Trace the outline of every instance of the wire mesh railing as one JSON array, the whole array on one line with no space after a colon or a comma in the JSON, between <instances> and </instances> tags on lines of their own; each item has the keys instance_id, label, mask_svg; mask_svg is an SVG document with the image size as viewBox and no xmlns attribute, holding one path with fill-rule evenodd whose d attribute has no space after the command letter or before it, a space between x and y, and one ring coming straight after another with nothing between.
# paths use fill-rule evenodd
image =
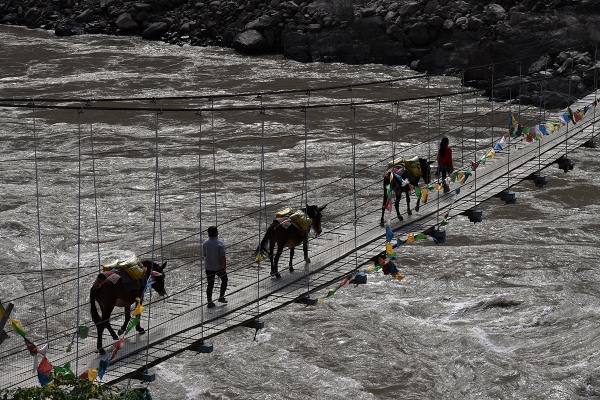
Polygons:
<instances>
[{"instance_id":1,"label":"wire mesh railing","mask_svg":"<svg viewBox=\"0 0 600 400\"><path fill-rule=\"evenodd\" d=\"M74 358L66 352L80 326L88 327L93 338L96 329L89 315L88 290L102 264L131 253L167 262L166 279L169 295L144 304L153 310L147 334L160 344L179 336L181 348L236 326L242 322L278 308L355 270L358 265L339 261L350 253L366 259L380 244L357 248L354 236L381 237L382 179L388 162L399 156L424 156L434 162L441 137L449 137L455 151L455 165L462 170L488 152L507 131L510 117L523 126L541 124L571 105L563 103L564 98L521 105L519 99L497 102L492 98L496 90L513 90L514 85L498 86L488 90L465 88L454 78L415 77L300 90L191 97L124 99L0 99L0 108L12 111L0 118L0 123L12 137L0 162L3 191L8 204L14 203L14 222L4 225L15 248L0 276L13 287L3 304L14 303L13 317L19 319L32 342L44 342L64 360ZM273 281L264 265L257 265L254 256L260 226L266 226L277 211L288 206L302 208L304 200L326 206L323 235L309 242L312 262L307 270L302 259L295 260L296 273ZM570 150L568 133L542 138L547 156L542 161L540 140L537 150L523 135L505 148L507 163L491 163L477 174L477 189L499 193L526 178L510 168L536 160L541 168ZM206 312L201 247L203 236L198 227L216 222L227 237L230 283L228 312L216 315ZM12 387L29 381L33 377L9 372L30 370L31 361L22 341L13 334L0 347L2 387ZM93 339L76 339L87 362L95 362ZM553 77L527 80L526 85L540 85L539 99L543 99L543 89L554 85ZM36 201L39 205L39 232L33 232L23 220L34 218ZM110 322L119 326L123 314L114 313ZM22 151L33 139L37 151ZM148 346L141 342L132 354L139 354ZM595 123L587 135L594 139L597 133ZM424 206L435 217L435 203ZM261 180L264 184L264 209L261 198ZM289 263L285 253L279 266ZM264 165L258 159L264 150ZM155 199L160 200L157 217ZM44 255L41 272L39 254Z\"/></svg>"}]
</instances>

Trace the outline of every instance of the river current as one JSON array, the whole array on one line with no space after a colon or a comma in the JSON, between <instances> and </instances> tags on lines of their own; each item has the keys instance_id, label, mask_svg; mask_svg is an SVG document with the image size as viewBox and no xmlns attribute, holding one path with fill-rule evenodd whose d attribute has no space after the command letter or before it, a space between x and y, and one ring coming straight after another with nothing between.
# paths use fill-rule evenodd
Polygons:
<instances>
[{"instance_id":1,"label":"river current","mask_svg":"<svg viewBox=\"0 0 600 400\"><path fill-rule=\"evenodd\" d=\"M600 162L596 149L581 149L569 155L576 168L566 174L554 165L545 171L550 181L542 190L525 181L514 188L518 203L508 206L496 199L481 204L484 218L480 224L456 217L447 228L448 242L437 246L414 245L403 249L401 269L406 278L400 282L380 274L371 274L367 285L344 287L318 307L291 305L265 317L265 328L257 332L239 328L211 339L215 352L208 354L183 353L155 367L156 379L149 388L156 399L600 399L600 271L596 271L600 254ZM374 65L301 64L275 56L253 58L241 56L228 49L181 47L123 37L85 36L59 39L49 32L2 26L0 32L0 98L110 98L188 96L195 94L255 92L325 86L347 82L384 80L414 74L406 68ZM33 169L29 163L21 172L14 167L20 156L31 160L31 141L21 133L29 130L19 110L0 109L0 167L3 175L0 179L0 252L7 258L0 274L0 300L16 298L27 286L39 284L36 274L11 275L24 268L34 270L37 248ZM72 243L61 223L43 224L45 262L54 268L74 253ZM60 213L62 198L73 194L56 192L60 182L78 171L66 171L64 176L41 182L41 191L55 197L41 201L44 213ZM318 169L312 172L314 179L325 179L336 154L324 154ZM170 221L173 232L186 235L195 231L186 224L189 214ZM220 154L217 163L236 156L240 131L231 130L231 150ZM185 171L174 158L170 173L181 174L181 185L185 185ZM62 143L58 139L45 149L60 157ZM142 211L132 207L126 223L138 222ZM120 229L118 221L112 221L106 242ZM363 138L362 146L381 145L376 139ZM257 189L239 187L241 199ZM73 209L63 222L71 224L77 210ZM235 233L222 233L226 241L235 242ZM59 138L71 143L78 139L73 135ZM114 117L105 116L101 123L112 124ZM135 140L124 130L123 141ZM108 166L100 179L110 179ZM110 205L116 209L130 206L126 203ZM132 161L131 175L140 170ZM437 84L457 85L452 79ZM127 183L134 190L143 183ZM406 89L418 93L420 85ZM169 132L177 137L176 126Z\"/></svg>"}]
</instances>

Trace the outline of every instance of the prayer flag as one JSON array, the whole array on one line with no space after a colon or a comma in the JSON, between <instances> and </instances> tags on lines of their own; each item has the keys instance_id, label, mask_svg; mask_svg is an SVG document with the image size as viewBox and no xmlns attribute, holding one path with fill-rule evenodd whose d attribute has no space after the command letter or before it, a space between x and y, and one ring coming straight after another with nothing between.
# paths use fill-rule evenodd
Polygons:
<instances>
[{"instance_id":1,"label":"prayer flag","mask_svg":"<svg viewBox=\"0 0 600 400\"><path fill-rule=\"evenodd\" d=\"M141 317L140 315L136 315L135 317L131 318L126 329L125 334L129 333L140 321Z\"/></svg>"},{"instance_id":2,"label":"prayer flag","mask_svg":"<svg viewBox=\"0 0 600 400\"><path fill-rule=\"evenodd\" d=\"M63 366L65 367L60 367L54 366L53 369L56 375L62 375L62 377L66 380L71 380L75 378L75 376L70 367L70 362L68 362Z\"/></svg>"},{"instance_id":3,"label":"prayer flag","mask_svg":"<svg viewBox=\"0 0 600 400\"><path fill-rule=\"evenodd\" d=\"M15 319L9 319L9 321L10 321L14 331L19 335L23 337L25 337L25 333L21 324L20 321L19 321Z\"/></svg>"},{"instance_id":4,"label":"prayer flag","mask_svg":"<svg viewBox=\"0 0 600 400\"><path fill-rule=\"evenodd\" d=\"M99 378L102 379L110 363L110 360L108 359L102 359L99 364L98 375Z\"/></svg>"},{"instance_id":5,"label":"prayer flag","mask_svg":"<svg viewBox=\"0 0 600 400\"><path fill-rule=\"evenodd\" d=\"M37 346L31 341L28 339L24 337L25 344L27 348L30 352L30 355L35 356L38 352Z\"/></svg>"},{"instance_id":6,"label":"prayer flag","mask_svg":"<svg viewBox=\"0 0 600 400\"><path fill-rule=\"evenodd\" d=\"M424 203L427 203L428 197L428 193L429 193L428 189L423 189L422 191L421 198Z\"/></svg>"},{"instance_id":7,"label":"prayer flag","mask_svg":"<svg viewBox=\"0 0 600 400\"><path fill-rule=\"evenodd\" d=\"M390 243L393 238L393 232L389 226L386 226L386 241Z\"/></svg>"},{"instance_id":8,"label":"prayer flag","mask_svg":"<svg viewBox=\"0 0 600 400\"><path fill-rule=\"evenodd\" d=\"M43 387L51 382L50 376L52 371L52 366L49 362L46 357L44 357L38 366L37 370L38 378L39 382Z\"/></svg>"},{"instance_id":9,"label":"prayer flag","mask_svg":"<svg viewBox=\"0 0 600 400\"><path fill-rule=\"evenodd\" d=\"M393 277L400 281L401 280L405 277L404 276L398 272L392 274Z\"/></svg>"},{"instance_id":10,"label":"prayer flag","mask_svg":"<svg viewBox=\"0 0 600 400\"><path fill-rule=\"evenodd\" d=\"M415 195L418 197L421 197L421 191L420 187L416 186L414 188Z\"/></svg>"},{"instance_id":11,"label":"prayer flag","mask_svg":"<svg viewBox=\"0 0 600 400\"><path fill-rule=\"evenodd\" d=\"M389 255L393 254L392 246L391 243L387 242L386 243L386 254Z\"/></svg>"},{"instance_id":12,"label":"prayer flag","mask_svg":"<svg viewBox=\"0 0 600 400\"><path fill-rule=\"evenodd\" d=\"M392 201L391 197L388 197L384 206L384 207L386 210L391 212L392 210Z\"/></svg>"}]
</instances>

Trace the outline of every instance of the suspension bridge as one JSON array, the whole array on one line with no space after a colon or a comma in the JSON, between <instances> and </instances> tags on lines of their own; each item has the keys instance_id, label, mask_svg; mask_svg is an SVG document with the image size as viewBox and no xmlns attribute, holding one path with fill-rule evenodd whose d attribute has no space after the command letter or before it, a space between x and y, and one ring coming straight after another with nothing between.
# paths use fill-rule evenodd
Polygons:
<instances>
[{"instance_id":1,"label":"suspension bridge","mask_svg":"<svg viewBox=\"0 0 600 400\"><path fill-rule=\"evenodd\" d=\"M481 91L449 86L424 75L407 78L306 90L156 99L0 99L0 108L14 112L0 124L22 134L34 147L23 156L3 154L2 173L7 191L17 189L35 205L28 211L39 231L17 239L31 241L30 250L11 270L23 287L14 297L1 299L4 310L0 340L0 388L39 385L38 374L32 367L32 357L39 361L44 357L55 367L69 364L75 374L100 369L102 382L110 384L129 379L153 381L152 367L185 351L213 352L209 339L240 326L254 331L263 328L266 315L287 306L314 306L320 292L366 269L377 257L386 256L386 245L410 242L421 232L443 244L446 222L461 217L480 223L483 213L476 207L493 197L510 204L519 203L510 189L526 180L539 189L546 184L544 168L555 165L567 172L574 167L568 155L582 146L594 147L598 129L597 91L571 104L556 104L534 107L484 98ZM137 249L140 258L167 261L166 280L168 295L161 298L148 289L141 318L146 334L129 333L113 344L105 337L107 355L96 352L95 329L89 315L88 289L103 265L120 254L110 248ZM440 137L449 136L455 152L455 172L449 179L450 193L442 191L439 179L421 186L421 208L399 222L394 213L385 212L386 227L380 227L384 174L389 162L399 156L422 156L434 161ZM286 271L288 252L280 259L281 279L272 279L268 262L256 263L254 249L275 212L289 205L300 208L305 203L325 205L322 235L309 241L310 263L295 259L293 274ZM236 239L227 241L229 285L227 304L207 309L201 249L205 227L217 223L222 237L233 231ZM64 238L51 237L48 225L66 224ZM406 88L406 79L423 83L418 93ZM182 215L192 226L170 226L170 220L181 221ZM113 312L112 325L121 325L122 312ZM123 199L127 199L127 213L123 214ZM240 184L250 187L240 194Z\"/></svg>"}]
</instances>

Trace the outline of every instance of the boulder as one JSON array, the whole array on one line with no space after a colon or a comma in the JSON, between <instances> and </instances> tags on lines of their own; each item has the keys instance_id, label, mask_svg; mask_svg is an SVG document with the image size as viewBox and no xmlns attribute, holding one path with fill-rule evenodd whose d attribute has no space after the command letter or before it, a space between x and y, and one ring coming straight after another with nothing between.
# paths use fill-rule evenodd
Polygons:
<instances>
[{"instance_id":1,"label":"boulder","mask_svg":"<svg viewBox=\"0 0 600 400\"><path fill-rule=\"evenodd\" d=\"M164 34L168 32L169 27L166 22L156 22L149 25L142 33L142 38L149 40L157 40L161 39Z\"/></svg>"},{"instance_id":2,"label":"boulder","mask_svg":"<svg viewBox=\"0 0 600 400\"><path fill-rule=\"evenodd\" d=\"M126 12L121 14L116 18L115 24L118 28L126 31L131 30L135 30L139 28L139 27L138 23L134 20L129 12Z\"/></svg>"},{"instance_id":3,"label":"boulder","mask_svg":"<svg viewBox=\"0 0 600 400\"><path fill-rule=\"evenodd\" d=\"M258 31L254 29L250 29L241 33L235 37L232 44L234 49L241 52L245 54L263 54L268 52L269 48L267 41L263 35Z\"/></svg>"},{"instance_id":4,"label":"boulder","mask_svg":"<svg viewBox=\"0 0 600 400\"><path fill-rule=\"evenodd\" d=\"M55 27L55 36L71 36L80 35L84 33L84 28L78 23L72 19L66 19L57 23Z\"/></svg>"}]
</instances>

